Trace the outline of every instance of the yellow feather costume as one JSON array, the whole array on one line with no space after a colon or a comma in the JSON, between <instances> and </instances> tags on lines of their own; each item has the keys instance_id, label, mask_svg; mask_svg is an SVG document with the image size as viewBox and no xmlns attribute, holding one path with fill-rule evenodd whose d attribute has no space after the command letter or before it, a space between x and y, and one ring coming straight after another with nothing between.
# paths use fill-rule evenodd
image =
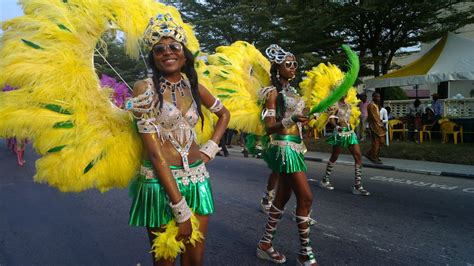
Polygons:
<instances>
[{"instance_id":1,"label":"yellow feather costume","mask_svg":"<svg viewBox=\"0 0 474 266\"><path fill-rule=\"evenodd\" d=\"M334 88L338 86L344 77L344 73L336 66L330 63L326 64L322 63L306 72L306 75L301 83L299 84L306 106L314 106L329 96ZM357 98L357 91L353 86L349 90L345 99L346 103L351 105L351 115L350 122L352 128L356 128L359 122L360 111L358 107L359 100ZM316 119L310 121L309 125L314 128L321 129L325 127L329 117L327 113L323 113Z\"/></svg>"},{"instance_id":2,"label":"yellow feather costume","mask_svg":"<svg viewBox=\"0 0 474 266\"><path fill-rule=\"evenodd\" d=\"M96 46L103 43L100 38L107 30L123 30L127 53L133 57L138 57L141 38L150 18L158 13L169 13L186 31L188 48L194 52L199 51L199 45L190 25L184 24L175 8L149 0L65 0L61 1L33 0L22 0L21 4L25 15L2 23L3 32L0 49L0 88L8 84L20 89L0 94L0 137L14 136L31 139L35 150L41 157L36 163L37 172L33 180L58 188L61 192L78 192L93 188L103 192L115 187L126 187L139 169L141 160L142 144L128 113L118 108L110 101L112 91L101 89L93 64L93 57ZM173 220L153 244L156 258L173 258L184 251L184 243L175 240L177 228ZM204 129L197 128L202 143L212 135L212 121L210 112L203 110L207 118ZM192 220L193 232L191 244L202 239L198 220L193 216ZM163 237L169 238L163 245Z\"/></svg>"}]
</instances>

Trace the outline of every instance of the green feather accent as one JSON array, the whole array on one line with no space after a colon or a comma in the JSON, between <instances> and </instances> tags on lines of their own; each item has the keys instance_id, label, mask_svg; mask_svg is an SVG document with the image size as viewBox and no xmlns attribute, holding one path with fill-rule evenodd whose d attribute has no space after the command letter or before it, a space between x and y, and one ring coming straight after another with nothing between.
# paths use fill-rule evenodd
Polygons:
<instances>
[{"instance_id":1,"label":"green feather accent","mask_svg":"<svg viewBox=\"0 0 474 266\"><path fill-rule=\"evenodd\" d=\"M197 51L193 54L194 59L195 58L198 57L198 56L200 52L199 50Z\"/></svg>"},{"instance_id":2,"label":"green feather accent","mask_svg":"<svg viewBox=\"0 0 474 266\"><path fill-rule=\"evenodd\" d=\"M230 93L236 93L237 91L232 89L224 88L216 88L217 90L224 91Z\"/></svg>"},{"instance_id":3,"label":"green feather accent","mask_svg":"<svg viewBox=\"0 0 474 266\"><path fill-rule=\"evenodd\" d=\"M64 129L73 128L74 126L73 122L71 121L64 121L56 123L55 123L53 127L54 128L60 128Z\"/></svg>"},{"instance_id":4,"label":"green feather accent","mask_svg":"<svg viewBox=\"0 0 474 266\"><path fill-rule=\"evenodd\" d=\"M206 76L207 76L211 73L209 72L211 71L207 70L202 73Z\"/></svg>"},{"instance_id":5,"label":"green feather accent","mask_svg":"<svg viewBox=\"0 0 474 266\"><path fill-rule=\"evenodd\" d=\"M106 152L102 152L98 157L89 163L86 167L83 172L85 174L90 171L95 164L101 159L104 157L105 153Z\"/></svg>"},{"instance_id":6,"label":"green feather accent","mask_svg":"<svg viewBox=\"0 0 474 266\"><path fill-rule=\"evenodd\" d=\"M216 76L217 76L223 79L223 80L227 80L227 77L224 76L220 74L216 74Z\"/></svg>"},{"instance_id":7,"label":"green feather accent","mask_svg":"<svg viewBox=\"0 0 474 266\"><path fill-rule=\"evenodd\" d=\"M40 46L30 41L23 39L21 39L23 43L35 49L39 49L43 50L45 49Z\"/></svg>"},{"instance_id":8,"label":"green feather accent","mask_svg":"<svg viewBox=\"0 0 474 266\"><path fill-rule=\"evenodd\" d=\"M359 63L359 59L356 53L352 51L348 45L342 45L342 48L348 57L348 61L349 69L344 76L344 78L340 85L334 89L331 95L324 99L317 105L313 107L310 111L308 115L311 115L315 113L319 113L324 111L335 103L345 95L346 95L349 90L353 85L357 79L358 74L360 66Z\"/></svg>"},{"instance_id":9,"label":"green feather accent","mask_svg":"<svg viewBox=\"0 0 474 266\"><path fill-rule=\"evenodd\" d=\"M225 74L229 74L229 72L222 70L220 71Z\"/></svg>"},{"instance_id":10,"label":"green feather accent","mask_svg":"<svg viewBox=\"0 0 474 266\"><path fill-rule=\"evenodd\" d=\"M218 56L220 63L224 65L231 65L231 63L227 60L224 58L220 56Z\"/></svg>"},{"instance_id":11,"label":"green feather accent","mask_svg":"<svg viewBox=\"0 0 474 266\"><path fill-rule=\"evenodd\" d=\"M226 99L231 98L231 96L224 94L220 94L216 96L218 97L218 98L222 100L222 99Z\"/></svg>"},{"instance_id":12,"label":"green feather accent","mask_svg":"<svg viewBox=\"0 0 474 266\"><path fill-rule=\"evenodd\" d=\"M57 146L53 148L51 148L51 149L46 152L48 153L52 153L61 151L65 146L66 148L66 145L60 145L62 146Z\"/></svg>"},{"instance_id":13,"label":"green feather accent","mask_svg":"<svg viewBox=\"0 0 474 266\"><path fill-rule=\"evenodd\" d=\"M65 25L61 24L57 24L59 28L66 31L70 32L72 31L68 29Z\"/></svg>"},{"instance_id":14,"label":"green feather accent","mask_svg":"<svg viewBox=\"0 0 474 266\"><path fill-rule=\"evenodd\" d=\"M71 115L72 114L69 110L65 109L64 110L61 106L53 104L46 104L42 106L44 107L44 108L49 110L52 111L63 114Z\"/></svg>"}]
</instances>

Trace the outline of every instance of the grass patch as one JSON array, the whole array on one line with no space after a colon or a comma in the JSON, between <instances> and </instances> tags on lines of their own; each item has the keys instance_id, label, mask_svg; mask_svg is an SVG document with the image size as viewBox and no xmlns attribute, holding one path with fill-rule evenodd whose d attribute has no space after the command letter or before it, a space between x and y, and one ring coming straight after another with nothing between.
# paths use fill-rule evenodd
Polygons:
<instances>
[{"instance_id":1,"label":"grass patch","mask_svg":"<svg viewBox=\"0 0 474 266\"><path fill-rule=\"evenodd\" d=\"M434 140L431 142L425 142L422 144L417 144L413 142L401 141L392 141L388 147L382 147L381 152L381 157L425 161L426 161L472 165L474 165L474 157L472 154L474 150L474 143L467 143L454 145L453 143L443 144L438 140ZM324 138L315 141L314 139L305 139L308 150L329 153L332 151L332 146L326 143ZM366 153L370 148L370 141L360 143L362 154ZM342 153L350 154L349 150L345 149Z\"/></svg>"}]
</instances>

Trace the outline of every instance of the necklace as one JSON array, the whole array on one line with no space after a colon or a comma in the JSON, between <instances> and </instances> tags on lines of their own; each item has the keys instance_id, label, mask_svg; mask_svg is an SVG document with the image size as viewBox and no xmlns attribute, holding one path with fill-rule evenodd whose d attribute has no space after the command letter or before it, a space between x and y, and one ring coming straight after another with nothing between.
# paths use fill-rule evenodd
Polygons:
<instances>
[{"instance_id":1,"label":"necklace","mask_svg":"<svg viewBox=\"0 0 474 266\"><path fill-rule=\"evenodd\" d=\"M166 90L170 90L173 105L177 107L177 103L176 92L177 91L180 93L181 97L184 97L184 89L188 87L186 83L183 78L176 82L172 82L168 80L163 77L160 77L160 93L163 94Z\"/></svg>"},{"instance_id":2,"label":"necklace","mask_svg":"<svg viewBox=\"0 0 474 266\"><path fill-rule=\"evenodd\" d=\"M291 86L290 85L288 82L286 85L285 83L282 87L285 92L290 92L291 94L298 95L298 94L295 88Z\"/></svg>"}]
</instances>

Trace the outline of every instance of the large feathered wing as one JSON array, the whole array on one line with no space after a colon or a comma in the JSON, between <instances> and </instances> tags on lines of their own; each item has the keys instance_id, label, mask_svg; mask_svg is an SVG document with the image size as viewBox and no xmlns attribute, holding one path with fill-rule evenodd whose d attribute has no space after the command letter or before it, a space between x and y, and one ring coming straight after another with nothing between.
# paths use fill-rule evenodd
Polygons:
<instances>
[{"instance_id":1,"label":"large feathered wing","mask_svg":"<svg viewBox=\"0 0 474 266\"><path fill-rule=\"evenodd\" d=\"M263 135L265 131L260 115L262 108L258 100L258 91L263 87L268 86L270 81L269 76L270 62L252 45L244 41L238 41L228 46L222 46L217 48L215 54L207 56L208 64L207 74L211 80L213 85L213 93L222 100L223 104L231 112L231 119L229 124L229 128L235 129L254 134Z\"/></svg>"},{"instance_id":2,"label":"large feathered wing","mask_svg":"<svg viewBox=\"0 0 474 266\"><path fill-rule=\"evenodd\" d=\"M20 89L0 94L0 137L16 136L31 139L35 149L41 157L36 163L37 172L34 179L39 182L44 182L65 192L77 192L92 188L105 191L113 187L125 187L138 169L141 157L142 147L130 117L126 112L115 107L110 101L111 91L101 89L93 65L94 50L103 33L111 28L123 30L127 49L132 56L138 56L139 41L150 18L159 12L169 12L181 23L178 12L174 9L151 0L67 0L61 1L27 0L20 1L26 15L2 23L3 33L0 50L0 87L9 84ZM191 49L198 50L199 46L193 34L187 38ZM190 26L184 26L187 31L191 30Z\"/></svg>"}]
</instances>

